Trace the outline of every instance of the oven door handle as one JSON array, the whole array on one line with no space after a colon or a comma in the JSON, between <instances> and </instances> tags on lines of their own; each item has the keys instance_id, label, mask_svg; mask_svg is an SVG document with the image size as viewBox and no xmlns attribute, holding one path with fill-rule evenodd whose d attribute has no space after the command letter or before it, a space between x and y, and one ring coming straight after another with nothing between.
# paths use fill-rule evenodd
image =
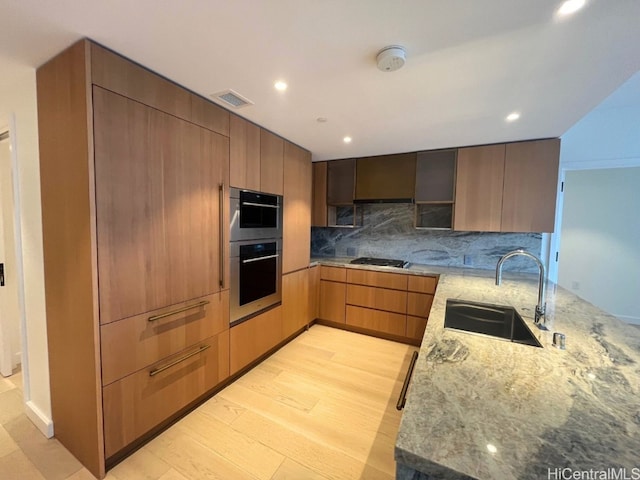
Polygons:
<instances>
[{"instance_id":1,"label":"oven door handle","mask_svg":"<svg viewBox=\"0 0 640 480\"><path fill-rule=\"evenodd\" d=\"M258 203L250 202L241 202L240 206L249 206L262 207L278 209L279 207L279 205L274 205Z\"/></svg>"},{"instance_id":2,"label":"oven door handle","mask_svg":"<svg viewBox=\"0 0 640 480\"><path fill-rule=\"evenodd\" d=\"M247 259L242 261L243 264L256 262L259 261L271 259L279 257L279 254L274 254L272 255L264 256L260 257Z\"/></svg>"}]
</instances>

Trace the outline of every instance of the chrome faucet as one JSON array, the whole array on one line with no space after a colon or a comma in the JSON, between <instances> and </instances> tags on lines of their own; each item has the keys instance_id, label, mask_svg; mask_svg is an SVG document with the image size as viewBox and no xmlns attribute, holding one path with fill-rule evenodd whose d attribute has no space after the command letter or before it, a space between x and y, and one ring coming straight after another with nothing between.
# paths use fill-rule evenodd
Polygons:
<instances>
[{"instance_id":1,"label":"chrome faucet","mask_svg":"<svg viewBox=\"0 0 640 480\"><path fill-rule=\"evenodd\" d=\"M500 285L502 276L502 267L504 262L508 259L515 256L523 256L531 258L536 262L539 268L538 302L535 309L535 314L534 323L541 329L548 330L545 324L546 320L544 317L546 308L545 297L545 268L539 258L532 254L521 249L518 249L510 252L501 257L496 266L496 285ZM542 324L539 322L542 318Z\"/></svg>"}]
</instances>

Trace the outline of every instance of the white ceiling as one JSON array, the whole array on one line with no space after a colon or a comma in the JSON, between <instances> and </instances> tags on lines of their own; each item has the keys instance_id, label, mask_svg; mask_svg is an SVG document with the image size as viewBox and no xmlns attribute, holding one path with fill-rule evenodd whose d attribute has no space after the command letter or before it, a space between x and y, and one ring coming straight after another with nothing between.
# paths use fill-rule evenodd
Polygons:
<instances>
[{"instance_id":1,"label":"white ceiling","mask_svg":"<svg viewBox=\"0 0 640 480\"><path fill-rule=\"evenodd\" d=\"M560 0L182 0L173 2L154 0L0 0L0 73L12 68L36 67L84 35L205 96L230 87L256 103L237 113L313 151L315 160L340 158L534 138L559 136L640 69L640 0L588 0L584 10L560 21L555 16ZM401 70L387 74L376 69L375 57L380 47L398 43L407 49L407 63ZM272 84L282 78L290 85L285 93L276 92ZM519 121L507 124L504 117L513 110L522 113ZM341 141L346 134L354 138L348 146ZM317 123L317 117L327 117L327 123Z\"/></svg>"}]
</instances>

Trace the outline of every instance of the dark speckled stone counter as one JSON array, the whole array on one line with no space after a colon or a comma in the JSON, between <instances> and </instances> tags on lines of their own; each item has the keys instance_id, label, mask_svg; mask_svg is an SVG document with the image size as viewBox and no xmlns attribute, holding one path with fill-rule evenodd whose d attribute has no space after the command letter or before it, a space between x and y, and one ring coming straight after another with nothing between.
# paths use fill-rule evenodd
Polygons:
<instances>
[{"instance_id":1,"label":"dark speckled stone counter","mask_svg":"<svg viewBox=\"0 0 640 480\"><path fill-rule=\"evenodd\" d=\"M546 479L562 468L580 471L626 468L627 475L640 474L640 330L622 322L562 288L550 285L547 294L547 321L550 331L543 331L532 325L537 293L537 276L505 274L502 286L495 285L493 272L415 265L408 272L440 274L440 278L406 403L397 440L395 456L398 463L398 479ZM446 298L451 298L513 306L519 311L544 348L540 348L444 329ZM565 333L567 349L563 351L552 347L553 331ZM319 259L324 264L344 264L348 259Z\"/></svg>"}]
</instances>

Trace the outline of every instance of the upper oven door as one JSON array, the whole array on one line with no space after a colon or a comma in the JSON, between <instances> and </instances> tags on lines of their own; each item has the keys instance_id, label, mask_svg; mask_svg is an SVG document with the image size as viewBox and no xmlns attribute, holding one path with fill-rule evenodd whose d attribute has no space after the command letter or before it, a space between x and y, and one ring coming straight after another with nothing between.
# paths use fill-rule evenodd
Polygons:
<instances>
[{"instance_id":1,"label":"upper oven door","mask_svg":"<svg viewBox=\"0 0 640 480\"><path fill-rule=\"evenodd\" d=\"M231 241L250 240L268 238L282 238L282 196L232 188L230 194Z\"/></svg>"}]
</instances>

